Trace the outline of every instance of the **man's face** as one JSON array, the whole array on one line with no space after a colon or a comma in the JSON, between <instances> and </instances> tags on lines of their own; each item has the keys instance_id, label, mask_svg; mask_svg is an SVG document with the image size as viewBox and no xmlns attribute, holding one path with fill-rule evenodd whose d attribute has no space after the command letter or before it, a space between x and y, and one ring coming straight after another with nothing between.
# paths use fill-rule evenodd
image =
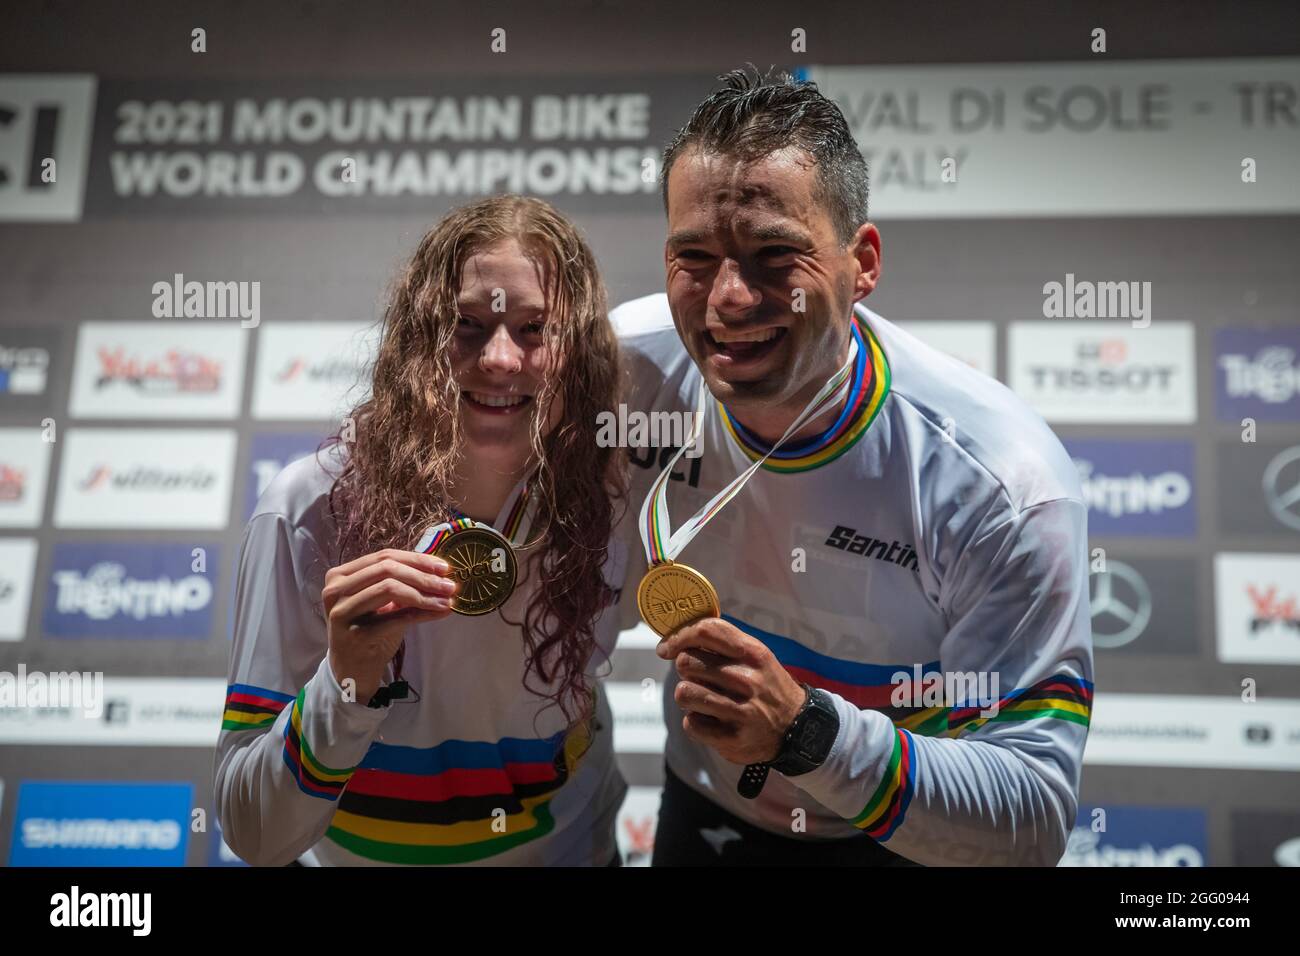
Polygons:
<instances>
[{"instance_id":1,"label":"man's face","mask_svg":"<svg viewBox=\"0 0 1300 956\"><path fill-rule=\"evenodd\" d=\"M808 153L792 146L749 164L728 156L691 149L678 158L670 171L668 186L667 294L678 334L715 396L736 411L790 407L796 414L846 358L850 334L849 318L853 303L872 289L880 242L874 226L863 225L847 248L838 241L830 212L816 196L817 172Z\"/></svg>"},{"instance_id":2,"label":"man's face","mask_svg":"<svg viewBox=\"0 0 1300 956\"><path fill-rule=\"evenodd\" d=\"M530 427L544 376L551 373L552 361L542 333L544 323L558 318L549 316L545 269L512 240L481 251L466 260L457 299L459 314L452 355L452 370L460 390L460 416L469 450L515 459L522 465L530 453ZM552 407L548 425L552 426L563 410Z\"/></svg>"}]
</instances>

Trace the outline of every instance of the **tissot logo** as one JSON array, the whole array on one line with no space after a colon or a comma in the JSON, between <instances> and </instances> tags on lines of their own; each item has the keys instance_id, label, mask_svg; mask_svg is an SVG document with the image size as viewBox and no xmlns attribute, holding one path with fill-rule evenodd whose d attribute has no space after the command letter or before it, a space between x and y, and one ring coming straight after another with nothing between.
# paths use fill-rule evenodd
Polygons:
<instances>
[{"instance_id":1,"label":"tissot logo","mask_svg":"<svg viewBox=\"0 0 1300 956\"><path fill-rule=\"evenodd\" d=\"M1028 323L1013 323L1009 335L1009 368L1012 387L1052 422L1190 422L1195 419L1194 360L1194 336L1190 323L1170 322L1139 329L1116 323Z\"/></svg>"},{"instance_id":2,"label":"tissot logo","mask_svg":"<svg viewBox=\"0 0 1300 956\"><path fill-rule=\"evenodd\" d=\"M913 546L893 540L876 539L870 536L858 534L857 530L843 526L836 526L824 543L828 546L854 554L859 554L882 561L899 565L919 574L919 567Z\"/></svg>"},{"instance_id":3,"label":"tissot logo","mask_svg":"<svg viewBox=\"0 0 1300 956\"><path fill-rule=\"evenodd\" d=\"M1116 393L1138 395L1153 391L1160 392L1167 391L1171 386L1176 367L1169 363L1129 362L1128 345L1120 340L1098 340L1081 342L1076 351L1077 364L1067 367L1040 365L1030 366L1029 372L1036 389L1047 386L1066 391Z\"/></svg>"}]
</instances>

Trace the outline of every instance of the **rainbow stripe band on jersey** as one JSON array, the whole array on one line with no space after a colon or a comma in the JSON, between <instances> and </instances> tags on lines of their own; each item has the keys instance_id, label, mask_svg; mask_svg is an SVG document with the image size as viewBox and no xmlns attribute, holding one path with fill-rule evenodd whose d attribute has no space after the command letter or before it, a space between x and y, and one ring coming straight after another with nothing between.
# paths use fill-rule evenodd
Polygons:
<instances>
[{"instance_id":1,"label":"rainbow stripe band on jersey","mask_svg":"<svg viewBox=\"0 0 1300 956\"><path fill-rule=\"evenodd\" d=\"M790 425L769 452L759 457L676 530L672 529L666 498L667 482L679 459L700 440L710 395L706 380L701 376L698 392L697 409L690 435L653 483L643 503L640 518L640 531L649 566L673 561L715 515L740 492L760 466L808 421L845 401L850 389L853 371L862 350L856 337L851 340L849 354L845 362L826 382Z\"/></svg>"},{"instance_id":2,"label":"rainbow stripe band on jersey","mask_svg":"<svg viewBox=\"0 0 1300 956\"><path fill-rule=\"evenodd\" d=\"M245 684L230 684L228 689L223 716L222 730L263 730L272 726L283 709L295 699L294 695L282 693Z\"/></svg>"},{"instance_id":3,"label":"rainbow stripe band on jersey","mask_svg":"<svg viewBox=\"0 0 1300 956\"><path fill-rule=\"evenodd\" d=\"M855 315L852 322L852 334L858 348L848 400L836 421L822 433L773 451L762 466L766 470L779 473L794 473L814 469L835 460L855 445L867 431L882 407L890 389L891 374L884 352L871 330ZM719 401L718 408L726 430L749 458L755 462L769 454L770 447L746 430Z\"/></svg>"}]
</instances>

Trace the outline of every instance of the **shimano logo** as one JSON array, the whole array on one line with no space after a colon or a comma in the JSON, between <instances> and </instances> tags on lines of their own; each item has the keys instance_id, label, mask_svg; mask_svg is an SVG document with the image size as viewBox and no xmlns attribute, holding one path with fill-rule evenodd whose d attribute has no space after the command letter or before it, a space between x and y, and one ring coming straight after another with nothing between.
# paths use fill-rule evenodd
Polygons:
<instances>
[{"instance_id":1,"label":"shimano logo","mask_svg":"<svg viewBox=\"0 0 1300 956\"><path fill-rule=\"evenodd\" d=\"M1232 398L1256 398L1270 404L1281 404L1289 401L1300 392L1300 364L1296 364L1296 355L1293 349L1281 346L1271 346L1258 351L1253 360L1249 356L1240 354L1226 354L1219 357L1219 365L1225 371L1227 395Z\"/></svg>"},{"instance_id":2,"label":"shimano logo","mask_svg":"<svg viewBox=\"0 0 1300 956\"><path fill-rule=\"evenodd\" d=\"M1149 476L1136 472L1127 476L1119 476L1096 473L1092 462L1085 459L1074 459L1081 481L1084 500L1089 510L1103 513L1115 518L1137 514L1157 514L1186 505L1191 498L1191 483L1187 476L1175 471L1168 471Z\"/></svg>"},{"instance_id":3,"label":"shimano logo","mask_svg":"<svg viewBox=\"0 0 1300 956\"><path fill-rule=\"evenodd\" d=\"M919 573L915 550L909 545L903 544L895 540L887 542L864 535L859 535L855 529L842 526L837 526L823 544L837 549L896 564Z\"/></svg>"},{"instance_id":4,"label":"shimano logo","mask_svg":"<svg viewBox=\"0 0 1300 956\"><path fill-rule=\"evenodd\" d=\"M179 846L182 836L181 827L177 821L169 819L155 819L47 818L34 817L22 821L21 840L24 848L33 849L173 850Z\"/></svg>"},{"instance_id":5,"label":"shimano logo","mask_svg":"<svg viewBox=\"0 0 1300 956\"><path fill-rule=\"evenodd\" d=\"M84 573L74 570L56 571L52 578L57 589L56 610L62 614L82 614L94 620L108 620L120 614L138 620L163 617L176 617L206 607L211 599L212 585L205 576L196 573L177 579L164 576L146 580L127 577L125 567L118 562L100 562Z\"/></svg>"},{"instance_id":6,"label":"shimano logo","mask_svg":"<svg viewBox=\"0 0 1300 956\"><path fill-rule=\"evenodd\" d=\"M1193 846L1183 843L1175 844L1165 847L1157 847L1148 842L1132 847L1124 847L1100 844L1101 835L1085 827L1076 827L1071 833L1064 856L1058 865L1072 867L1204 867L1203 854Z\"/></svg>"}]
</instances>

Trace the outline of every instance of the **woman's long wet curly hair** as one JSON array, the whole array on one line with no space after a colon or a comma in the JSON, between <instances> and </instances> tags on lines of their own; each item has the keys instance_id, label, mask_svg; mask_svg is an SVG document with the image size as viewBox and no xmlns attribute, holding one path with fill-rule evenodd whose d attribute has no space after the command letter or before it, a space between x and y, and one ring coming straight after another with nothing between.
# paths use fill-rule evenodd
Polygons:
<instances>
[{"instance_id":1,"label":"woman's long wet curly hair","mask_svg":"<svg viewBox=\"0 0 1300 956\"><path fill-rule=\"evenodd\" d=\"M506 621L521 629L526 659L523 687L558 706L571 726L589 717L593 690L586 671L595 646L594 621L612 597L601 573L618 503L626 492L614 449L597 445L597 414L615 408L618 385L618 350L594 256L574 226L549 204L533 198L505 195L480 200L451 212L427 233L397 281L384 316L369 397L356 406L327 444L350 436L347 459L330 491L329 503L337 529L338 564L384 548L410 549L429 525L451 520L449 489L465 449L459 416L460 390L452 371L452 345L458 319L457 296L465 263L475 254L512 238L540 265L547 281L548 317L542 332L552 360L532 407L533 520L527 536L540 542L521 556L521 569L538 576L523 621ZM549 407L562 401L563 418L549 434L542 434ZM517 586L529 587L527 576Z\"/></svg>"}]
</instances>

